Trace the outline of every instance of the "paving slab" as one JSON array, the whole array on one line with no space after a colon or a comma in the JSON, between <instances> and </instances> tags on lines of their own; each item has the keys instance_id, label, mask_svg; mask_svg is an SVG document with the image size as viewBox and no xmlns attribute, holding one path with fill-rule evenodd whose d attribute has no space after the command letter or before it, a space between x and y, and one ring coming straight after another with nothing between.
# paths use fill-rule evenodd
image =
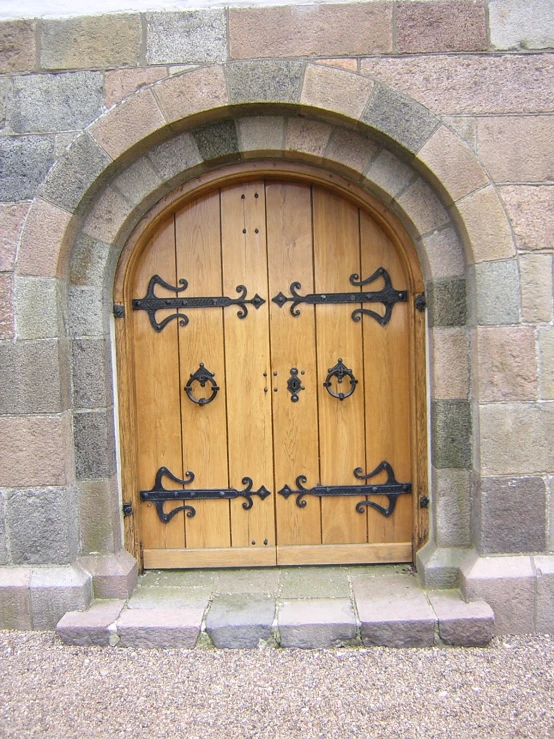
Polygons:
<instances>
[{"instance_id":1,"label":"paving slab","mask_svg":"<svg viewBox=\"0 0 554 739\"><path fill-rule=\"evenodd\" d=\"M253 569L227 570L220 573L217 583L214 588L214 592L221 594L238 594L257 593L271 595L276 595L279 588L280 572L276 568Z\"/></svg>"},{"instance_id":2,"label":"paving slab","mask_svg":"<svg viewBox=\"0 0 554 739\"><path fill-rule=\"evenodd\" d=\"M202 569L200 570L154 570L148 571L139 577L139 585L142 587L200 587L213 588L222 572L221 570L209 569Z\"/></svg>"},{"instance_id":3,"label":"paving slab","mask_svg":"<svg viewBox=\"0 0 554 739\"><path fill-rule=\"evenodd\" d=\"M459 646L485 646L489 644L494 635L494 613L491 607L484 601L465 602L458 591L430 591L427 595L438 620L439 636L444 643Z\"/></svg>"},{"instance_id":4,"label":"paving slab","mask_svg":"<svg viewBox=\"0 0 554 739\"><path fill-rule=\"evenodd\" d=\"M125 647L168 648L193 648L197 641L200 631L204 611L200 608L167 608L163 609L144 609L124 610L116 623L117 633L120 639L119 646Z\"/></svg>"},{"instance_id":5,"label":"paving slab","mask_svg":"<svg viewBox=\"0 0 554 739\"><path fill-rule=\"evenodd\" d=\"M414 577L407 574L376 577L361 575L352 578L355 601L361 625L360 630L364 646L413 647L433 646L436 617L424 593L419 587Z\"/></svg>"},{"instance_id":6,"label":"paving slab","mask_svg":"<svg viewBox=\"0 0 554 739\"><path fill-rule=\"evenodd\" d=\"M348 572L347 568L327 567L295 567L281 570L281 580L280 597L285 598L350 598L350 584L348 578Z\"/></svg>"},{"instance_id":7,"label":"paving slab","mask_svg":"<svg viewBox=\"0 0 554 739\"><path fill-rule=\"evenodd\" d=\"M179 588L175 587L160 587L140 587L135 590L128 603L128 609L163 609L168 608L172 609L187 608L200 608L204 610L207 606L210 598L210 591L204 588L184 587Z\"/></svg>"},{"instance_id":8,"label":"paving slab","mask_svg":"<svg viewBox=\"0 0 554 739\"><path fill-rule=\"evenodd\" d=\"M351 601L347 599L333 598L318 598L314 599L305 599L285 600L279 607L277 620L281 647L306 648L311 649L337 647L354 644L357 634L357 624Z\"/></svg>"},{"instance_id":9,"label":"paving slab","mask_svg":"<svg viewBox=\"0 0 554 739\"><path fill-rule=\"evenodd\" d=\"M261 594L252 595L224 595L216 596L209 610L206 622L206 629L215 646L221 648L255 648L270 638L275 614L275 599Z\"/></svg>"},{"instance_id":10,"label":"paving slab","mask_svg":"<svg viewBox=\"0 0 554 739\"><path fill-rule=\"evenodd\" d=\"M71 611L66 613L57 624L56 631L63 643L78 646L109 646L110 638L115 632L115 624L125 605L125 600L98 600L93 602L87 611Z\"/></svg>"}]
</instances>

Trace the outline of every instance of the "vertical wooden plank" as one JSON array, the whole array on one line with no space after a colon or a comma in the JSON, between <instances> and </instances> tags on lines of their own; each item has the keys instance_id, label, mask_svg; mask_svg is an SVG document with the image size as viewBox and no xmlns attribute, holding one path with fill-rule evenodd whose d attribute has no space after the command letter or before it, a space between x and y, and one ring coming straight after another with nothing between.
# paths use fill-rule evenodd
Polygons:
<instances>
[{"instance_id":1,"label":"vertical wooden plank","mask_svg":"<svg viewBox=\"0 0 554 739\"><path fill-rule=\"evenodd\" d=\"M228 487L226 396L226 385L223 340L223 310L219 308L198 309L184 310L189 319L189 324L179 330L179 349L181 385L180 390L183 439L183 457L185 469L194 471L193 487L198 488ZM177 276L188 280L188 288L182 295L186 297L222 296L220 226L220 200L218 190L191 203L176 214ZM195 501L196 516L185 519L187 548L230 547L230 519L229 500ZM200 362L215 375L214 379L220 389L213 401L202 406L194 404L187 395L184 388L191 375L200 368ZM209 385L203 390L196 381L192 388L195 398L209 397Z\"/></svg>"},{"instance_id":2,"label":"vertical wooden plank","mask_svg":"<svg viewBox=\"0 0 554 739\"><path fill-rule=\"evenodd\" d=\"M352 321L352 305L316 305L316 316L320 442L321 458L320 467L321 483L325 485L355 484L353 469L365 466L364 415L364 384L361 322ZM350 275L360 273L360 254L358 209L343 199L327 191L313 187L314 250L315 286L317 293L351 292L356 290L349 282ZM362 543L367 541L366 516L355 512L357 497L337 498L322 499L322 543ZM323 386L328 369L336 364L340 357L359 381L354 394L342 402L332 397Z\"/></svg>"},{"instance_id":3,"label":"vertical wooden plank","mask_svg":"<svg viewBox=\"0 0 554 739\"><path fill-rule=\"evenodd\" d=\"M278 372L277 377L267 378L278 391L273 393L273 420L275 483L276 492L286 484L295 489L296 476L305 475L309 484L316 484L319 478L319 450L317 404L317 383L315 341L315 314L313 306L303 306L300 316L291 316L289 303L281 308L270 301L271 364L273 372ZM291 283L300 282L304 291L313 293L312 219L310 186L290 183L267 183L266 189L268 261L269 267L269 298L281 292L288 296ZM320 503L319 498L309 498L305 508L297 507L294 496L286 500L280 495L275 495L277 545L310 544L321 544ZM305 389L299 392L297 402L292 402L287 386L291 368L298 369L298 377Z\"/></svg>"},{"instance_id":4,"label":"vertical wooden plank","mask_svg":"<svg viewBox=\"0 0 554 739\"><path fill-rule=\"evenodd\" d=\"M178 321L172 321L159 333L152 328L147 312L133 311L135 345L135 385L137 416L138 456L138 483L141 490L151 489L155 480L155 474L159 467L165 466L177 476L182 478L181 424L179 408L179 396ZM133 297L140 298L145 296L150 278L156 273L170 285L176 285L174 218L173 214L161 227L145 251L134 285ZM142 540L144 548L183 548L185 543L184 514L177 514L167 525L160 521L154 505L150 503L141 503ZM170 297L176 295L158 285L155 290L157 295ZM159 311L156 316L158 322L174 311ZM165 479L163 484L169 488L179 488L177 484ZM182 503L165 503L166 512Z\"/></svg>"},{"instance_id":5,"label":"vertical wooden plank","mask_svg":"<svg viewBox=\"0 0 554 739\"><path fill-rule=\"evenodd\" d=\"M231 486L242 489L244 477L252 478L254 490L264 484L273 494L262 501L255 496L251 510L244 510L241 498L231 502L231 535L233 547L275 546L274 509L274 488L272 450L271 385L268 322L269 313L266 240L265 199L264 183L258 181L222 189L221 196L223 274L224 295L237 296L238 285L246 285L248 300L257 293L266 301L258 310L249 304L247 318L239 319L236 308L226 308L224 317L229 453L229 474Z\"/></svg>"},{"instance_id":6,"label":"vertical wooden plank","mask_svg":"<svg viewBox=\"0 0 554 739\"><path fill-rule=\"evenodd\" d=\"M407 303L397 303L393 309L390 322L384 327L370 317L363 317L363 326L365 361L365 403L367 438L367 462L368 472L375 468L381 461L386 460L393 466L397 481L412 481L410 440L411 436L409 374L410 365ZM384 232L367 214L361 213L361 256L363 277L367 279L378 267L384 267L389 273L394 288L398 290L408 289L407 278L396 250ZM369 542L410 542L412 535L412 500L410 495L398 497L395 513L389 519L368 508ZM367 290L380 290L384 283L379 278ZM370 499L381 505L387 505L387 499L379 496ZM369 307L383 313L383 307L376 304ZM374 482L383 482L387 479L384 473L381 478L373 478Z\"/></svg>"}]
</instances>

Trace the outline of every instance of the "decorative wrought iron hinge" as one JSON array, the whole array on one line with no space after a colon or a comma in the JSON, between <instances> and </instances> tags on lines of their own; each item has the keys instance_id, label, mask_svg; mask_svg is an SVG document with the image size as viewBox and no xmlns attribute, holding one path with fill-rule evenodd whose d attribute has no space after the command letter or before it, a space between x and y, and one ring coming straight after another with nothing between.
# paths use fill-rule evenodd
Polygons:
<instances>
[{"instance_id":1,"label":"decorative wrought iron hinge","mask_svg":"<svg viewBox=\"0 0 554 739\"><path fill-rule=\"evenodd\" d=\"M365 507L371 507L386 517L390 517L395 509L397 498L401 495L411 493L412 489L411 483L400 483L396 480L392 466L388 462L384 461L370 473L364 475L361 468L356 468L353 473L355 478L359 480L367 480L378 475L381 471L386 471L388 476L387 483L372 485L326 486L319 485L312 488L303 487L307 480L306 476L300 474L296 479L297 490L293 490L287 485L277 492L287 499L290 495L297 494L296 505L303 509L307 504L303 496L314 495L318 497L351 496L355 497L377 495L384 495L390 500L387 509L370 500L362 500L357 503L355 509L360 514L364 512Z\"/></svg>"},{"instance_id":2,"label":"decorative wrought iron hinge","mask_svg":"<svg viewBox=\"0 0 554 739\"><path fill-rule=\"evenodd\" d=\"M123 513L124 518L128 517L132 515L133 515L133 510L132 503L127 502L129 503L123 503L122 507Z\"/></svg>"},{"instance_id":3,"label":"decorative wrought iron hinge","mask_svg":"<svg viewBox=\"0 0 554 739\"><path fill-rule=\"evenodd\" d=\"M113 306L113 314L115 318L124 318L125 316L125 306L122 304L114 303Z\"/></svg>"},{"instance_id":4,"label":"decorative wrought iron hinge","mask_svg":"<svg viewBox=\"0 0 554 739\"><path fill-rule=\"evenodd\" d=\"M180 500L184 501L199 500L234 499L241 497L245 498L242 507L246 510L252 509L253 504L252 496L257 495L262 501L271 494L263 485L256 491L252 491L253 483L252 478L244 477L241 481L246 487L242 490L220 488L214 489L187 489L168 490L163 487L162 478L166 477L181 485L190 485L196 477L193 472L187 471L185 480L177 478L166 467L162 467L157 470L154 487L150 490L140 492L141 500L154 503L159 517L163 523L168 523L179 511L186 511L187 517L192 518L197 514L194 507L186 504L173 509L167 513L163 511L164 502Z\"/></svg>"},{"instance_id":5,"label":"decorative wrought iron hinge","mask_svg":"<svg viewBox=\"0 0 554 739\"><path fill-rule=\"evenodd\" d=\"M287 297L281 292L271 300L282 308L287 302L291 302L290 312L294 316L300 315L300 311L297 307L300 303L313 304L344 304L367 303L382 303L385 308L384 316L372 310L364 308L358 308L353 311L352 316L353 321L360 321L363 314L370 316L383 326L387 325L390 320L394 305L398 302L407 302L408 291L398 291L393 288L390 276L386 269L380 267L367 279L361 281L358 274L351 274L350 283L354 286L359 287L367 285L382 277L384 282L384 287L381 291L345 293L310 294L305 296L298 294L297 290L301 289L301 283L295 281L290 285L291 297Z\"/></svg>"},{"instance_id":6,"label":"decorative wrought iron hinge","mask_svg":"<svg viewBox=\"0 0 554 739\"><path fill-rule=\"evenodd\" d=\"M334 367L329 369L326 380L323 385L331 396L340 400L341 401L349 397L354 393L358 381L355 377L351 369L347 368L343 363L342 358L339 358L337 363ZM344 378L349 376L350 382L349 390L345 393L340 392L336 393L332 390L331 379L333 377L337 377L338 383L342 384Z\"/></svg>"},{"instance_id":7,"label":"decorative wrought iron hinge","mask_svg":"<svg viewBox=\"0 0 554 739\"><path fill-rule=\"evenodd\" d=\"M179 318L179 324L184 327L189 323L189 317L183 313L175 313L167 317L158 323L156 319L156 311L168 309L218 308L224 308L234 305L239 307L237 314L240 319L244 319L248 314L247 303L257 309L267 301L262 298L256 293L252 299L247 299L247 289L243 284L236 287L239 298L219 297L157 297L154 291L156 285L159 285L178 294L188 288L188 282L185 278L179 280L180 287L171 286L158 275L153 275L149 282L147 292L144 298L132 300L133 310L145 310L148 314L151 324L155 331L160 332L171 321Z\"/></svg>"}]
</instances>

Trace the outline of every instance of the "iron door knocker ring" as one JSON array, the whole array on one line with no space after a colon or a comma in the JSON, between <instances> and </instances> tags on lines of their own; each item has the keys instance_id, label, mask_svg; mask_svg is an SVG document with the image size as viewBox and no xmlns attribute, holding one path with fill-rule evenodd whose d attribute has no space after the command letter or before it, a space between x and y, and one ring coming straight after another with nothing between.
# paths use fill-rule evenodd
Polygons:
<instances>
[{"instance_id":1,"label":"iron door knocker ring","mask_svg":"<svg viewBox=\"0 0 554 739\"><path fill-rule=\"evenodd\" d=\"M203 406L213 401L220 389L214 379L215 374L206 369L203 363L200 363L199 369L194 373L192 373L184 389L189 399L194 403L200 406ZM208 398L197 398L193 395L192 388L194 382L199 382L201 387L204 388L208 382L210 383L212 392Z\"/></svg>"},{"instance_id":2,"label":"iron door knocker ring","mask_svg":"<svg viewBox=\"0 0 554 739\"><path fill-rule=\"evenodd\" d=\"M337 363L334 367L329 369L326 380L323 385L331 396L338 399L341 401L349 397L354 393L358 381L355 377L351 369L347 368L343 363L342 358L339 358ZM331 389L331 378L336 376L338 383L342 383L345 377L349 377L350 381L350 387L347 393L340 392L336 393Z\"/></svg>"}]
</instances>

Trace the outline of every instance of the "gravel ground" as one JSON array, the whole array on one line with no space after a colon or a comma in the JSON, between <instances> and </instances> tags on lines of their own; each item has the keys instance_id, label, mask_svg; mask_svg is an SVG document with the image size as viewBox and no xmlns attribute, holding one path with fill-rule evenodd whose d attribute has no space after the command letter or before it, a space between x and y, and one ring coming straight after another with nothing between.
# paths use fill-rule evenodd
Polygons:
<instances>
[{"instance_id":1,"label":"gravel ground","mask_svg":"<svg viewBox=\"0 0 554 739\"><path fill-rule=\"evenodd\" d=\"M485 649L440 648L395 650L382 648L317 651L285 650L156 650L65 647L50 633L0 631L0 737L110 738L237 739L388 738L412 739L442 737L457 739L528 737L550 739L554 738L554 637L502 637Z\"/></svg>"}]
</instances>

